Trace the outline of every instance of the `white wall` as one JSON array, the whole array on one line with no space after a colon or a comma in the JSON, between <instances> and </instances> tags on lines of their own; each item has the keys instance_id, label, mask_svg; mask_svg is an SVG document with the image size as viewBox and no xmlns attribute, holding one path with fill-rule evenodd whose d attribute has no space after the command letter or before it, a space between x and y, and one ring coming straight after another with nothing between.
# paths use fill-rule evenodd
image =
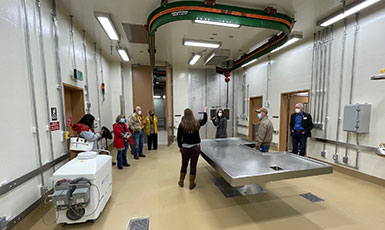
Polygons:
<instances>
[{"instance_id":1,"label":"white wall","mask_svg":"<svg viewBox=\"0 0 385 230\"><path fill-rule=\"evenodd\" d=\"M184 109L185 109L189 107L189 95L188 72L188 68L187 67L175 66L173 68L173 82L174 104L174 115L179 115L183 116ZM181 117L175 117L174 122L175 130L178 128L180 120Z\"/></svg>"},{"instance_id":2,"label":"white wall","mask_svg":"<svg viewBox=\"0 0 385 230\"><path fill-rule=\"evenodd\" d=\"M31 70L34 78L36 96L38 133L40 138L42 165L65 154L65 149L61 131L52 131L53 147L53 158L51 154L49 139L50 134L47 130L49 115L47 111L52 106L57 107L60 123L64 122L60 116L62 109L60 105L62 98L57 87L57 73L53 23L51 13L51 0L42 1L42 14L44 53L46 62L48 103L48 109L45 102L46 97L44 83L39 41L37 8L34 0L27 0L27 11L30 40L26 40L24 25L24 12L22 6L22 1L2 0L0 10L0 30L4 32L1 37L0 49L2 53L0 57L1 68L0 101L1 110L0 117L2 132L0 136L2 147L0 154L0 184L5 184L39 167L37 137L32 131L35 126L33 110L32 95L29 79L29 70ZM102 124L110 128L120 110L119 94L121 96L121 76L120 63L114 63L106 59L103 54L100 59L99 46L95 61L93 41L86 40L88 73L89 83L89 93L91 105L91 114L98 118L98 100L100 100ZM0 216L12 218L21 212L41 196L39 188L42 184L39 176L0 197ZM72 47L70 43L70 25L68 13L63 11L59 1L57 0L61 74L64 83L84 88L85 81L75 81L71 77L73 67L72 56ZM76 68L85 73L82 33L75 23L75 32L74 36L75 44ZM105 100L98 96L97 90L102 82L102 77L106 86ZM49 170L44 175L45 186L52 188L50 178L54 170ZM132 95L129 88L132 81L126 80L126 102L132 101ZM30 44L32 64L30 69L28 68L26 44ZM132 110L130 103L125 105ZM99 86L95 77L99 77ZM94 67L97 61L97 69Z\"/></svg>"},{"instance_id":3,"label":"white wall","mask_svg":"<svg viewBox=\"0 0 385 230\"><path fill-rule=\"evenodd\" d=\"M385 31L379 28L385 28L385 3L380 3L376 8L360 14L357 47L357 55L355 71L356 79L354 86L353 103L372 103L371 129L369 134L360 135L360 145L377 147L379 143L384 142L385 132L383 128L385 124L384 109L385 97L384 91L385 81L371 81L370 77L374 74L379 73L380 69L385 67L385 51L382 47ZM313 41L308 39L293 47L271 55L272 60L270 98L270 116L280 114L280 101L281 93L301 90L310 88L311 81L312 51ZM329 108L329 122L327 139L336 140L336 134L340 71L342 48L343 26L341 22L334 26L334 39L332 49L332 59L330 91ZM246 80L250 87L250 97L261 96L266 100L267 64L267 57L246 69ZM354 19L350 18L348 21L345 60L342 93L342 105L349 104L350 82L352 71L352 56L354 32ZM360 155L358 166L360 172L385 179L385 159L370 152L362 151ZM332 156L335 152L335 145L327 145L326 159L321 157L322 143L309 141L308 154L312 157L334 163ZM348 151L349 165L353 167L355 160L355 151ZM341 124L339 141L346 142L346 132L342 131ZM313 136L318 137L323 137L323 131L314 129ZM341 162L346 149L341 146L338 150ZM275 129L279 129L279 119L272 119ZM273 142L279 142L278 134L275 134ZM352 134L351 143L355 143L355 135ZM239 97L238 103L241 107L242 101ZM242 107L238 108L240 116ZM243 130L246 135L248 130Z\"/></svg>"}]
</instances>

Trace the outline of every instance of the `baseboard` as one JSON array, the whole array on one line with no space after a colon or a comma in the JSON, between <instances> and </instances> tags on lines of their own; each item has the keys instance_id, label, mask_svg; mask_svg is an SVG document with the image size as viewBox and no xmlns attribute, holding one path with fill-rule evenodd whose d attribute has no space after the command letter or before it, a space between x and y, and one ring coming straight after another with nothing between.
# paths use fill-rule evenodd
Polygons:
<instances>
[{"instance_id":1,"label":"baseboard","mask_svg":"<svg viewBox=\"0 0 385 230\"><path fill-rule=\"evenodd\" d=\"M350 176L366 181L385 187L385 181L384 179L373 176L360 172L356 170L344 167L343 166L328 162L316 158L310 157L309 158L319 161L329 164L333 166L333 170L337 171Z\"/></svg>"}]
</instances>

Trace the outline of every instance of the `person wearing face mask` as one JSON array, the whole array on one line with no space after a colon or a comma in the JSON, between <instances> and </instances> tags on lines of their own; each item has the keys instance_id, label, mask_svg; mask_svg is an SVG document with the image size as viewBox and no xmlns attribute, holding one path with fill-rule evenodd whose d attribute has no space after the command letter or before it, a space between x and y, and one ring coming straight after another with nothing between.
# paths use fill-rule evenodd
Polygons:
<instances>
[{"instance_id":1,"label":"person wearing face mask","mask_svg":"<svg viewBox=\"0 0 385 230\"><path fill-rule=\"evenodd\" d=\"M144 134L144 125L145 125L143 116L142 115L142 110L140 106L135 107L135 113L133 113L130 117L129 122L129 126L132 131L133 131L134 143L134 159L139 160L139 157L145 157L145 155L141 152L143 152Z\"/></svg>"},{"instance_id":2,"label":"person wearing face mask","mask_svg":"<svg viewBox=\"0 0 385 230\"><path fill-rule=\"evenodd\" d=\"M127 151L129 143L133 143L133 141L131 137L132 135L126 124L126 120L124 115L121 114L116 117L116 122L113 126L114 136L114 140L113 144L116 149L118 150L117 157L117 165L119 169L123 169L123 166L128 167L131 165L127 162Z\"/></svg>"},{"instance_id":3,"label":"person wearing face mask","mask_svg":"<svg viewBox=\"0 0 385 230\"><path fill-rule=\"evenodd\" d=\"M155 117L154 111L151 109L148 114L149 114L145 119L146 134L148 139L147 146L148 146L148 150L151 150L152 148L157 151L158 145L157 129L157 125L158 119L156 115Z\"/></svg>"},{"instance_id":4,"label":"person wearing face mask","mask_svg":"<svg viewBox=\"0 0 385 230\"><path fill-rule=\"evenodd\" d=\"M297 154L299 153L301 156L305 156L306 152L306 145L307 137L311 137L311 131L313 127L312 118L310 114L303 112L303 104L299 103L295 105L295 112L291 116L290 122L290 126L292 142L292 153Z\"/></svg>"},{"instance_id":5,"label":"person wearing face mask","mask_svg":"<svg viewBox=\"0 0 385 230\"><path fill-rule=\"evenodd\" d=\"M225 116L224 118L223 110L221 109L219 109L217 113L217 116L212 118L213 125L217 127L216 136L216 138L227 138L227 120Z\"/></svg>"},{"instance_id":6,"label":"person wearing face mask","mask_svg":"<svg viewBox=\"0 0 385 230\"><path fill-rule=\"evenodd\" d=\"M267 113L268 115L268 110L263 107L257 110L256 109L257 115L257 116L260 120L258 128L256 135L256 148L262 152L269 152L270 146L272 140L273 134L273 127L272 123L268 118Z\"/></svg>"}]
</instances>

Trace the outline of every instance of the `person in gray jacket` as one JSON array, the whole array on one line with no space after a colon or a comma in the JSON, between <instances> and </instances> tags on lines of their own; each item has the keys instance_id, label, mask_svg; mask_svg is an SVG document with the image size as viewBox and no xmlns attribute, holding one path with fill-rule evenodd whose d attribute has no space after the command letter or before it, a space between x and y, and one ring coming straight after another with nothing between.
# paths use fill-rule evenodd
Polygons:
<instances>
[{"instance_id":1,"label":"person in gray jacket","mask_svg":"<svg viewBox=\"0 0 385 230\"><path fill-rule=\"evenodd\" d=\"M268 152L269 150L273 135L273 126L271 121L267 118L268 110L263 107L257 110L256 110L258 118L260 119L258 130L256 134L256 148L262 152Z\"/></svg>"},{"instance_id":2,"label":"person in gray jacket","mask_svg":"<svg viewBox=\"0 0 385 230\"><path fill-rule=\"evenodd\" d=\"M227 120L225 116L224 118L224 114L222 109L219 109L217 113L217 116L212 118L213 125L217 127L216 136L216 138L227 138Z\"/></svg>"}]
</instances>

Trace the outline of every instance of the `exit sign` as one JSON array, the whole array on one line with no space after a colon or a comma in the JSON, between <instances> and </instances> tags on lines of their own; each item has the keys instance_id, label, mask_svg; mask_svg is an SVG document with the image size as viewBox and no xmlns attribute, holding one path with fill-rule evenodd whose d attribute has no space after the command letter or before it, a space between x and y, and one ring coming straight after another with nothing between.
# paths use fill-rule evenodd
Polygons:
<instances>
[{"instance_id":1,"label":"exit sign","mask_svg":"<svg viewBox=\"0 0 385 230\"><path fill-rule=\"evenodd\" d=\"M80 70L74 69L74 76L73 74L74 78L75 79L81 81L83 80L83 74Z\"/></svg>"}]
</instances>

